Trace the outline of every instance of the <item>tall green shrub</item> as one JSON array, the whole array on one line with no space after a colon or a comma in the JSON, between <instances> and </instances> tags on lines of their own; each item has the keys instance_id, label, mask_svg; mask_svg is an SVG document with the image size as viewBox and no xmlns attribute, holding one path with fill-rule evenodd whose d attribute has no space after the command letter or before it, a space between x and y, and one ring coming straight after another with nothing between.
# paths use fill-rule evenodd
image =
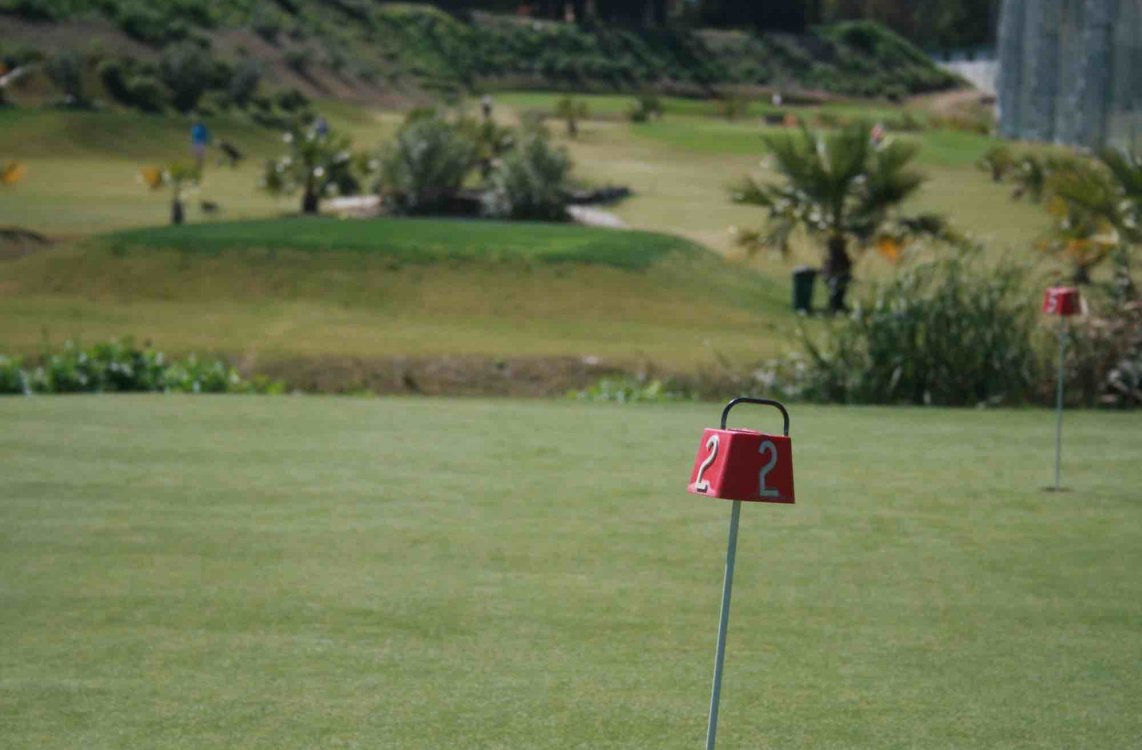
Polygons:
<instances>
[{"instance_id":1,"label":"tall green shrub","mask_svg":"<svg viewBox=\"0 0 1142 750\"><path fill-rule=\"evenodd\" d=\"M1033 348L1036 308L1029 296L1025 269L1007 263L986 267L969 252L903 268L894 279L875 287L870 303L857 305L849 316L831 324L819 340L806 333L803 340L807 356L801 384L802 395L811 400L844 403L967 405L998 402L1021 402L1032 394L1036 379L1036 357Z\"/></svg>"},{"instance_id":2,"label":"tall green shrub","mask_svg":"<svg viewBox=\"0 0 1142 750\"><path fill-rule=\"evenodd\" d=\"M571 160L564 149L553 146L542 133L532 133L525 136L517 147L505 155L490 177L488 190L484 194L485 213L492 216L522 220L561 221L567 219L568 181L572 166Z\"/></svg>"},{"instance_id":3,"label":"tall green shrub","mask_svg":"<svg viewBox=\"0 0 1142 750\"><path fill-rule=\"evenodd\" d=\"M411 120L400 130L395 139L382 149L380 162L381 192L396 210L410 214L431 212L445 208L458 193L476 162L476 147L460 128L436 116L421 116Z\"/></svg>"},{"instance_id":4,"label":"tall green shrub","mask_svg":"<svg viewBox=\"0 0 1142 750\"><path fill-rule=\"evenodd\" d=\"M159 67L160 76L163 82L171 91L171 100L175 107L183 112L191 111L197 104L201 96L210 86L213 80L214 66L209 54L194 42L181 42L167 47L163 52Z\"/></svg>"}]
</instances>

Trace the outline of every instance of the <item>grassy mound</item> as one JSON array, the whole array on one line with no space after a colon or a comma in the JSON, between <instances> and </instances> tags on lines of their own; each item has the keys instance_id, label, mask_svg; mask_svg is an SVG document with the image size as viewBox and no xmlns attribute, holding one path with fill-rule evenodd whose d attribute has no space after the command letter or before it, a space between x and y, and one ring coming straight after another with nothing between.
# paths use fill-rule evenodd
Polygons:
<instances>
[{"instance_id":1,"label":"grassy mound","mask_svg":"<svg viewBox=\"0 0 1142 750\"><path fill-rule=\"evenodd\" d=\"M55 342L77 337L87 342L128 335L175 353L198 350L281 360L292 358L476 355L487 356L599 356L624 364L652 361L687 370L713 364L715 354L749 360L775 351L777 322L787 320L784 286L730 263L684 239L644 232L604 230L572 226L425 219L356 221L281 219L126 231L0 264L0 352L35 353L46 336Z\"/></svg>"}]
</instances>

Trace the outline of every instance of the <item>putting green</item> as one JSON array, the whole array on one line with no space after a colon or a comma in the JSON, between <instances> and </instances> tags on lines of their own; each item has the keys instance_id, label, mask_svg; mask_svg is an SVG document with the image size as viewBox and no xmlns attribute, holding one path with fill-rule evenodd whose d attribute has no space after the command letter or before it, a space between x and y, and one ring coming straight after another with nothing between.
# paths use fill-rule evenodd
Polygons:
<instances>
[{"instance_id":1,"label":"putting green","mask_svg":"<svg viewBox=\"0 0 1142 750\"><path fill-rule=\"evenodd\" d=\"M716 405L621 407L560 402L305 398L108 396L0 399L0 746L7 748L570 748L694 748L703 738L729 504L684 493L701 429L717 420ZM1051 475L1053 415L1047 411L964 411L795 407L791 412L799 505L744 508L719 739L725 748L1126 748L1142 734L1140 653L1142 646L1142 503L1136 446L1140 415L1086 412L1066 418L1065 495L1042 492ZM777 427L771 415L743 410L734 423Z\"/></svg>"}]
</instances>

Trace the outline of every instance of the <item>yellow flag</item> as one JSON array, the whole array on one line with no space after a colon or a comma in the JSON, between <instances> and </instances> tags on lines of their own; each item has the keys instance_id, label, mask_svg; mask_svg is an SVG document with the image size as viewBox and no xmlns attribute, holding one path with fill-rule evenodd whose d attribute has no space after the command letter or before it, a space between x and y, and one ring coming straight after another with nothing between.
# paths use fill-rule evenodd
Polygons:
<instances>
[{"instance_id":1,"label":"yellow flag","mask_svg":"<svg viewBox=\"0 0 1142 750\"><path fill-rule=\"evenodd\" d=\"M152 189L157 189L163 185L163 173L161 168L152 166L148 166L140 169L140 175L144 183Z\"/></svg>"},{"instance_id":2,"label":"yellow flag","mask_svg":"<svg viewBox=\"0 0 1142 750\"><path fill-rule=\"evenodd\" d=\"M27 170L23 163L15 162L8 162L3 165L3 168L0 172L0 183L7 185L13 185L21 181L25 175Z\"/></svg>"},{"instance_id":3,"label":"yellow flag","mask_svg":"<svg viewBox=\"0 0 1142 750\"><path fill-rule=\"evenodd\" d=\"M883 235L876 241L876 249L886 258L890 261L896 263L900 258L903 251L902 243L896 238L887 235Z\"/></svg>"}]
</instances>

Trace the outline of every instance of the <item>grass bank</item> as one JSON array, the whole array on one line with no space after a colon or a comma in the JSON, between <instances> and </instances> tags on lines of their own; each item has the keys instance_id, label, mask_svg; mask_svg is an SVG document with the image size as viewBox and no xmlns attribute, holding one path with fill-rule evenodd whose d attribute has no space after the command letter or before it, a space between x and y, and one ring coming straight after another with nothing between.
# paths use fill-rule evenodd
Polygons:
<instances>
[{"instance_id":1,"label":"grass bank","mask_svg":"<svg viewBox=\"0 0 1142 750\"><path fill-rule=\"evenodd\" d=\"M648 361L687 371L714 365L717 354L746 361L776 350L783 337L776 325L787 318L785 289L759 274L743 270L684 239L657 234L556 225L393 219L354 221L286 219L131 231L0 263L0 342L8 352L36 353L46 338L58 344L70 337L88 342L127 334L173 352L212 351L251 363L294 358L473 355L495 357L601 357L630 367Z\"/></svg>"}]
</instances>

